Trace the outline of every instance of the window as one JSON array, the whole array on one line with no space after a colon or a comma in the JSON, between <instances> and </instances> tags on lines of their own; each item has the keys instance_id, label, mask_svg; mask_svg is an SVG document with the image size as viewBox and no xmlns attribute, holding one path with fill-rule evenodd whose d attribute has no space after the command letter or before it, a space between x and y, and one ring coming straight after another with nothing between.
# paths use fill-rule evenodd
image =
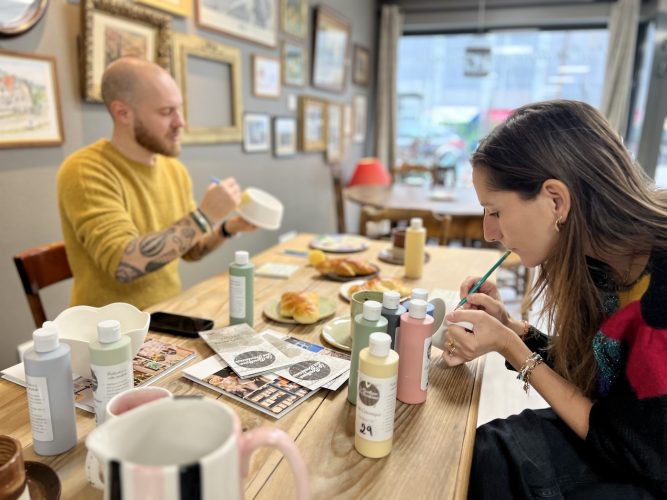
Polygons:
<instances>
[{"instance_id":1,"label":"window","mask_svg":"<svg viewBox=\"0 0 667 500\"><path fill-rule=\"evenodd\" d=\"M601 106L608 35L607 29L550 31L503 31L482 35L407 35L402 37L399 44L398 88L398 123L397 154L398 162L443 166L456 166L458 185L471 185L471 171L468 159L480 139L506 118L513 109L526 103L553 98L565 98L585 101L596 107Z\"/></svg>"}]
</instances>

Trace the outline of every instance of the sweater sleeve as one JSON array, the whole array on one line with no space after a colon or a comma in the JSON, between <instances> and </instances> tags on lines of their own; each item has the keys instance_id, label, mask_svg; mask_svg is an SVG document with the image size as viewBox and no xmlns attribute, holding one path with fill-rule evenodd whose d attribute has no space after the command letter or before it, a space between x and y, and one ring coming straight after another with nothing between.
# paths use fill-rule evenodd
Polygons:
<instances>
[{"instance_id":1,"label":"sweater sleeve","mask_svg":"<svg viewBox=\"0 0 667 500\"><path fill-rule=\"evenodd\" d=\"M59 202L63 213L77 238L97 267L113 278L126 248L130 241L139 236L139 231L131 219L124 199L121 180L115 177L111 168L98 158L94 159L84 154L79 154L68 158L59 171L57 187Z\"/></svg>"}]
</instances>

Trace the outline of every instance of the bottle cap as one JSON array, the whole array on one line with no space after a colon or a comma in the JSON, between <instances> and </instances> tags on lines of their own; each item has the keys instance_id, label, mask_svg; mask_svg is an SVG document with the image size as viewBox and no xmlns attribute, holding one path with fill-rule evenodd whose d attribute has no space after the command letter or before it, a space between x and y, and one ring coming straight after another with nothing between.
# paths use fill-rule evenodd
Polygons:
<instances>
[{"instance_id":1,"label":"bottle cap","mask_svg":"<svg viewBox=\"0 0 667 500\"><path fill-rule=\"evenodd\" d=\"M121 336L120 323L116 320L105 320L98 323L97 328L98 340L102 343L111 343L120 340Z\"/></svg>"},{"instance_id":2,"label":"bottle cap","mask_svg":"<svg viewBox=\"0 0 667 500\"><path fill-rule=\"evenodd\" d=\"M383 307L387 309L398 309L400 301L400 293L396 291L387 291L383 293Z\"/></svg>"},{"instance_id":3,"label":"bottle cap","mask_svg":"<svg viewBox=\"0 0 667 500\"><path fill-rule=\"evenodd\" d=\"M363 303L363 318L370 321L377 321L381 317L381 313L382 303L375 301L369 300Z\"/></svg>"},{"instance_id":4,"label":"bottle cap","mask_svg":"<svg viewBox=\"0 0 667 500\"><path fill-rule=\"evenodd\" d=\"M375 332L370 335L369 342L369 351L371 355L378 357L386 357L389 353L391 346L391 337L387 334L383 332Z\"/></svg>"},{"instance_id":5,"label":"bottle cap","mask_svg":"<svg viewBox=\"0 0 667 500\"><path fill-rule=\"evenodd\" d=\"M427 302L423 300L418 299L410 300L409 309L409 316L416 319L421 319L425 318L427 309Z\"/></svg>"},{"instance_id":6,"label":"bottle cap","mask_svg":"<svg viewBox=\"0 0 667 500\"><path fill-rule=\"evenodd\" d=\"M35 351L39 353L48 352L52 351L58 348L59 344L58 331L54 322L45 322L41 328L39 328L33 332L33 346Z\"/></svg>"},{"instance_id":7,"label":"bottle cap","mask_svg":"<svg viewBox=\"0 0 667 500\"><path fill-rule=\"evenodd\" d=\"M410 228L413 229L421 229L423 226L423 222L422 218L416 217L410 219Z\"/></svg>"},{"instance_id":8,"label":"bottle cap","mask_svg":"<svg viewBox=\"0 0 667 500\"><path fill-rule=\"evenodd\" d=\"M423 288L413 288L411 292L411 298L412 300L417 299L427 301L428 299L428 290Z\"/></svg>"},{"instance_id":9,"label":"bottle cap","mask_svg":"<svg viewBox=\"0 0 667 500\"><path fill-rule=\"evenodd\" d=\"M248 264L249 260L249 255L248 251L236 251L235 254L235 263L241 265L243 265Z\"/></svg>"}]
</instances>

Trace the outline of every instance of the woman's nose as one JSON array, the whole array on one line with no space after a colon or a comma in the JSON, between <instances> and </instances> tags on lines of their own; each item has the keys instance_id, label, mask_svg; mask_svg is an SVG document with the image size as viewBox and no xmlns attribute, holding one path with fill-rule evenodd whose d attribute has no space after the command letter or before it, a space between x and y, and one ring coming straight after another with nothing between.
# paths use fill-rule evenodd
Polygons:
<instances>
[{"instance_id":1,"label":"woman's nose","mask_svg":"<svg viewBox=\"0 0 667 500\"><path fill-rule=\"evenodd\" d=\"M485 216L483 224L484 238L487 242L500 241L502 237L502 235L499 229L497 221L493 220L488 216Z\"/></svg>"}]
</instances>

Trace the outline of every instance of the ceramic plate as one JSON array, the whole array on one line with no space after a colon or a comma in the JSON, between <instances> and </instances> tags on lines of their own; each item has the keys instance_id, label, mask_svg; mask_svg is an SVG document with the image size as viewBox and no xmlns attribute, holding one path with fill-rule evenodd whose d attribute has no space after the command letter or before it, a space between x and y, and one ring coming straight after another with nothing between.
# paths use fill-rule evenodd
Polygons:
<instances>
[{"instance_id":1,"label":"ceramic plate","mask_svg":"<svg viewBox=\"0 0 667 500\"><path fill-rule=\"evenodd\" d=\"M323 274L323 276L334 281L347 282L361 279L362 278L365 280L375 277L379 272L379 267L373 264L368 264L376 270L374 272L366 275L344 276L338 274L334 272L328 273Z\"/></svg>"},{"instance_id":2,"label":"ceramic plate","mask_svg":"<svg viewBox=\"0 0 667 500\"><path fill-rule=\"evenodd\" d=\"M52 468L45 464L33 461L25 461L25 465L29 494L31 500L56 500L60 499L61 493L61 484L58 476Z\"/></svg>"},{"instance_id":3,"label":"ceramic plate","mask_svg":"<svg viewBox=\"0 0 667 500\"><path fill-rule=\"evenodd\" d=\"M290 318L280 315L279 311L280 309L280 297L267 303L262 312L269 318L280 323L295 324L301 324L292 318ZM335 304L330 300L326 298L320 297L320 316L318 320L331 316L335 313Z\"/></svg>"},{"instance_id":4,"label":"ceramic plate","mask_svg":"<svg viewBox=\"0 0 667 500\"><path fill-rule=\"evenodd\" d=\"M340 296L347 301L350 301L351 299L349 291L352 286L363 284L368 280L365 279L356 279L356 280L348 282L344 284L340 287L339 292Z\"/></svg>"},{"instance_id":5,"label":"ceramic plate","mask_svg":"<svg viewBox=\"0 0 667 500\"><path fill-rule=\"evenodd\" d=\"M349 316L339 316L325 324L322 330L321 335L326 342L342 350L350 352L352 342L350 330L350 326L351 320Z\"/></svg>"},{"instance_id":6,"label":"ceramic plate","mask_svg":"<svg viewBox=\"0 0 667 500\"><path fill-rule=\"evenodd\" d=\"M429 196L430 199L434 201L455 201L456 197L453 193L445 191L432 191Z\"/></svg>"},{"instance_id":7,"label":"ceramic plate","mask_svg":"<svg viewBox=\"0 0 667 500\"><path fill-rule=\"evenodd\" d=\"M337 253L350 253L363 251L368 248L368 243L366 238L357 235L341 234L330 234L328 235L319 235L309 242L309 246L315 249L319 249L326 252Z\"/></svg>"},{"instance_id":8,"label":"ceramic plate","mask_svg":"<svg viewBox=\"0 0 667 500\"><path fill-rule=\"evenodd\" d=\"M399 265L404 265L404 259L394 257L391 248L380 251L378 255L378 259L382 261L390 264ZM430 260L430 256L426 251L424 261L426 264Z\"/></svg>"}]
</instances>

